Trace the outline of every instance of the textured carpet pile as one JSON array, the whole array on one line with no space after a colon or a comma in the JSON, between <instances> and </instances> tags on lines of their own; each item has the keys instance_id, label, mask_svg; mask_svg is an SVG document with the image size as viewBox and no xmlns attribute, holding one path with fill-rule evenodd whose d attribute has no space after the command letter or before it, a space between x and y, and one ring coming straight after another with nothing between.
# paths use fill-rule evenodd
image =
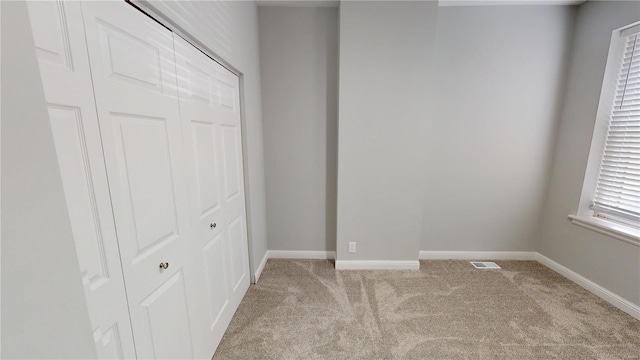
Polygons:
<instances>
[{"instance_id":1,"label":"textured carpet pile","mask_svg":"<svg viewBox=\"0 0 640 360\"><path fill-rule=\"evenodd\" d=\"M421 261L420 271L336 271L332 262L319 260L272 260L267 264L257 285L251 286L235 315L213 359L553 359L640 359L640 321L622 312L551 270L533 261L497 261L502 270L478 270L466 261Z\"/></svg>"}]
</instances>

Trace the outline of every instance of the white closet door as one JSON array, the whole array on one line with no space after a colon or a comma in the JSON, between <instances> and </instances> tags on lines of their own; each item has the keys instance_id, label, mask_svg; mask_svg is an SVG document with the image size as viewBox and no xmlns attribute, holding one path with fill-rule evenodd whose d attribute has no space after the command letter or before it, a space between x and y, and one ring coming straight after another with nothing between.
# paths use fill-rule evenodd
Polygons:
<instances>
[{"instance_id":1,"label":"white closet door","mask_svg":"<svg viewBox=\"0 0 640 360\"><path fill-rule=\"evenodd\" d=\"M195 278L190 241L190 220L184 172L172 33L124 2L87 2L82 5L105 158L125 279L137 354L139 358L165 358L184 359L203 356L203 342L197 303Z\"/></svg>"},{"instance_id":2,"label":"white closet door","mask_svg":"<svg viewBox=\"0 0 640 360\"><path fill-rule=\"evenodd\" d=\"M113 219L93 93L80 4L76 2L32 2L27 2L54 138L74 238L98 357L102 359L135 358L135 353Z\"/></svg>"},{"instance_id":3,"label":"white closet door","mask_svg":"<svg viewBox=\"0 0 640 360\"><path fill-rule=\"evenodd\" d=\"M194 231L196 260L203 285L205 332L208 338L209 354L213 354L249 285L249 273L245 211L239 102L239 83L237 77L178 36L174 34L183 137L190 181L189 185L191 216Z\"/></svg>"}]
</instances>

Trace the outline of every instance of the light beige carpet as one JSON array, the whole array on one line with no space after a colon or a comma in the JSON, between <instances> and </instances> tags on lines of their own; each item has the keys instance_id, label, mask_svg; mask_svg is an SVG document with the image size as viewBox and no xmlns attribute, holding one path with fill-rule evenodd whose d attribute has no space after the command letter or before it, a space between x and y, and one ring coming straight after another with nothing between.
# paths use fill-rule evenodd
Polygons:
<instances>
[{"instance_id":1,"label":"light beige carpet","mask_svg":"<svg viewBox=\"0 0 640 360\"><path fill-rule=\"evenodd\" d=\"M420 271L336 271L332 262L319 260L269 260L257 285L252 285L235 315L213 359L553 359L640 359L640 321L624 313L549 269L533 261L496 261L503 270L476 270L466 261L422 261Z\"/></svg>"}]
</instances>

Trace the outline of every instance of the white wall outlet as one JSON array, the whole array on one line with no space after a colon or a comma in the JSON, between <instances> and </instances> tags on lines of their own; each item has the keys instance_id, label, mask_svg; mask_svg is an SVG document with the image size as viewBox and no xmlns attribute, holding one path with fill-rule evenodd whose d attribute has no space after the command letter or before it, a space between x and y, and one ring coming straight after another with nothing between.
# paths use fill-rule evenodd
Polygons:
<instances>
[{"instance_id":1,"label":"white wall outlet","mask_svg":"<svg viewBox=\"0 0 640 360\"><path fill-rule=\"evenodd\" d=\"M349 242L348 245L348 252L351 253L356 253L356 242Z\"/></svg>"}]
</instances>

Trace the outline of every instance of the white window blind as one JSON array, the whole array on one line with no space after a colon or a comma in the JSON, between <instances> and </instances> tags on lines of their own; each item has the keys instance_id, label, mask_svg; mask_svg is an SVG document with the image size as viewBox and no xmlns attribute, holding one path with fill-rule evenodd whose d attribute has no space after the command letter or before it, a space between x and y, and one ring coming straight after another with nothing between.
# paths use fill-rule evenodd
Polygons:
<instances>
[{"instance_id":1,"label":"white window blind","mask_svg":"<svg viewBox=\"0 0 640 360\"><path fill-rule=\"evenodd\" d=\"M616 93L612 105L607 134L598 177L594 199L593 209L596 216L612 219L616 219L636 225L640 225L640 25L622 32L621 36L622 44L622 59L618 74Z\"/></svg>"}]
</instances>

